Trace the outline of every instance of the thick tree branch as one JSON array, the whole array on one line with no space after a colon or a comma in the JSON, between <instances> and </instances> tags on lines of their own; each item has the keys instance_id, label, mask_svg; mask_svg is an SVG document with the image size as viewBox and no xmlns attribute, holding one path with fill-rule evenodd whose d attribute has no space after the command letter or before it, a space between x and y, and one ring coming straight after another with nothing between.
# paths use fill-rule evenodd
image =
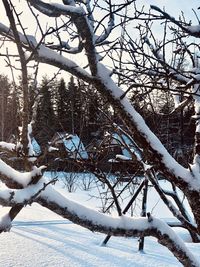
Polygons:
<instances>
[{"instance_id":1,"label":"thick tree branch","mask_svg":"<svg viewBox=\"0 0 200 267\"><path fill-rule=\"evenodd\" d=\"M145 218L141 218L135 219L129 217L123 216L115 218L106 215L87 208L68 200L51 188L49 187L42 193L41 197L38 198L37 202L43 206L55 212L63 217L92 231L95 231L103 233L107 235L122 236L130 237L149 236L153 236L157 238L159 243L167 247L179 260L184 266L190 266L196 267L200 265L193 256L187 249L181 239L179 239L167 224L160 220L150 217L150 219Z\"/></svg>"},{"instance_id":2,"label":"thick tree branch","mask_svg":"<svg viewBox=\"0 0 200 267\"><path fill-rule=\"evenodd\" d=\"M39 167L39 168L35 166L32 171L28 172L20 172L16 170L10 166L0 159L0 180L4 183L10 188L21 188L25 187L33 181L36 179L38 182L37 177L42 175L43 172L46 167L44 166Z\"/></svg>"},{"instance_id":3,"label":"thick tree branch","mask_svg":"<svg viewBox=\"0 0 200 267\"><path fill-rule=\"evenodd\" d=\"M96 75L97 71L96 66L97 62L96 53L93 37L93 33L88 20L86 14L82 8L81 7L79 8L71 6L64 6L56 4L47 4L42 1L38 0L37 1L33 0L28 0L30 3L32 5L41 12L49 16L48 12L50 12L52 17L54 11L56 16L60 16L62 14L68 15L70 16L72 21L76 26L84 47L86 55L87 55L89 65L91 72L92 75Z\"/></svg>"},{"instance_id":4,"label":"thick tree branch","mask_svg":"<svg viewBox=\"0 0 200 267\"><path fill-rule=\"evenodd\" d=\"M44 191L48 185L53 184L57 181L57 179L49 180L51 181L47 182L43 179L39 179L41 180L36 184L32 184L22 189L14 189L16 190L5 188L7 189L1 189L0 192L0 204L3 206L9 207L13 207L16 205L21 204L24 206L32 204L36 199L37 198L38 198L42 191Z\"/></svg>"}]
</instances>

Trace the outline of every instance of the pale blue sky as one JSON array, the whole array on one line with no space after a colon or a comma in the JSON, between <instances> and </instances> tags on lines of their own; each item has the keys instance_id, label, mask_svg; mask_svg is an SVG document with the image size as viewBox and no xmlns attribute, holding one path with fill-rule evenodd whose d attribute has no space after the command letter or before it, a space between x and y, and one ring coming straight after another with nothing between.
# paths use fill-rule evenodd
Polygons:
<instances>
[{"instance_id":1,"label":"pale blue sky","mask_svg":"<svg viewBox=\"0 0 200 267\"><path fill-rule=\"evenodd\" d=\"M139 4L141 4L148 5L146 6L155 5L161 8L165 7L165 10L173 16L177 18L181 13L181 11L183 11L187 18L191 18L192 20L192 21L196 22L194 15L193 11L192 13L192 8L198 13L196 14L200 16L200 10L197 10L198 7L200 7L200 1L198 0L139 0L135 2Z\"/></svg>"}]
</instances>

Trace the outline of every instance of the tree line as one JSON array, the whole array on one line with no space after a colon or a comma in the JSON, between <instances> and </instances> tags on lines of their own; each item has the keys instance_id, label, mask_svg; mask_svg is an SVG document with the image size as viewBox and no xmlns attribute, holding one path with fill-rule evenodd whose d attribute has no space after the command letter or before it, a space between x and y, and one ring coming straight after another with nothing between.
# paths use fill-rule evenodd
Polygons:
<instances>
[{"instance_id":1,"label":"tree line","mask_svg":"<svg viewBox=\"0 0 200 267\"><path fill-rule=\"evenodd\" d=\"M84 142L87 143L92 139L100 134L101 126L104 122L103 111L109 112L109 106L95 89L95 88L79 80L75 80L72 75L67 83L63 78L57 79L51 79L46 76L44 76L36 88L32 82L31 77L29 80L29 101L30 105L29 118L34 120L33 127L33 134L35 138L41 146L46 146L56 132L65 132L71 134L78 134ZM15 86L9 81L8 77L2 74L0 77L0 98L1 106L0 121L1 125L0 130L1 141L8 141L19 136L18 127L21 123L20 105L21 101L21 91L20 78L19 81L19 85ZM35 115L33 112L35 108Z\"/></svg>"},{"instance_id":2,"label":"tree line","mask_svg":"<svg viewBox=\"0 0 200 267\"><path fill-rule=\"evenodd\" d=\"M111 121L121 125L121 120L110 107L110 106L102 97L94 87L82 81L71 76L67 82L62 78L56 78L54 79L44 76L39 84L36 87L30 76L29 79L29 119L34 120L33 127L33 135L39 144L44 148L50 142L55 132L65 132L71 134L77 134L85 144L89 144L93 138L103 138L102 131L110 122L107 121L108 116ZM158 93L157 99L154 101L155 95L151 95L153 109L148 99L150 95L144 96L141 93L137 95L131 92L128 96L130 100L136 107L144 117L148 125L161 139L172 154L181 147L187 149L187 159L182 159L188 162L188 157L193 151L189 151L193 143L194 123L189 120L193 111L193 107L189 106L187 111L171 114L174 108L173 100L169 98L167 92ZM11 141L18 138L19 134L18 126L21 125L21 105L22 101L21 82L20 76L18 85L12 83L7 76L0 74L0 105L1 109L0 116L0 136L2 141ZM175 132L181 132L177 135L174 135ZM181 151L182 158L184 151ZM161 128L164 127L165 131Z\"/></svg>"}]
</instances>

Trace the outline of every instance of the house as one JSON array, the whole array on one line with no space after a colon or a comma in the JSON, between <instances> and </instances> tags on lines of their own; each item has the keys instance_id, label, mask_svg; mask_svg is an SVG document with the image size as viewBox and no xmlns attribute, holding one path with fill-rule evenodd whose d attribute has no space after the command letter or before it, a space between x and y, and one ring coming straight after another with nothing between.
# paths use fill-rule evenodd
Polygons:
<instances>
[{"instance_id":1,"label":"house","mask_svg":"<svg viewBox=\"0 0 200 267\"><path fill-rule=\"evenodd\" d=\"M91 159L95 160L96 167L106 172L115 172L121 170L132 173L138 168L138 165L134 155L137 155L140 159L141 157L139 150L131 137L127 134L119 130L114 132L110 131L105 133L102 139L93 139L91 143L87 147L87 151L89 154Z\"/></svg>"},{"instance_id":2,"label":"house","mask_svg":"<svg viewBox=\"0 0 200 267\"><path fill-rule=\"evenodd\" d=\"M80 139L75 133L75 135L69 134L65 132L56 132L53 137L50 143L51 147L54 148L59 151L59 155L66 158L67 157L69 157L71 159L80 159L87 160L88 158L88 154L86 150L84 145Z\"/></svg>"},{"instance_id":3,"label":"house","mask_svg":"<svg viewBox=\"0 0 200 267\"><path fill-rule=\"evenodd\" d=\"M138 157L141 157L140 153L136 145L131 137L127 134L119 131L119 132L111 132L106 133L102 142L101 146L101 150L104 150L104 154L109 162L120 161L132 161L135 156L134 157L132 156L137 154Z\"/></svg>"},{"instance_id":4,"label":"house","mask_svg":"<svg viewBox=\"0 0 200 267\"><path fill-rule=\"evenodd\" d=\"M119 134L120 133L113 133L112 136L112 145L114 145L120 148L121 153L116 155L118 159L121 154L121 159L126 160L132 160L133 154L138 153L136 154L140 155L140 153L136 145L132 139L127 134L123 133Z\"/></svg>"}]
</instances>

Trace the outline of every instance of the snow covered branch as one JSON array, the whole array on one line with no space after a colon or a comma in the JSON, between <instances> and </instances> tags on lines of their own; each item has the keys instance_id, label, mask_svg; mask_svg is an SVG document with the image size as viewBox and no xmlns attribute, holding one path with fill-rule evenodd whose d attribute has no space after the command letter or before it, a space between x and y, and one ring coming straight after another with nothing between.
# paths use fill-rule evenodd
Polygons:
<instances>
[{"instance_id":1,"label":"snow covered branch","mask_svg":"<svg viewBox=\"0 0 200 267\"><path fill-rule=\"evenodd\" d=\"M123 90L118 87L117 86L110 77L109 72L100 62L98 65L98 74L99 78L96 82L96 86L102 93L108 97L110 101L118 110L122 118L129 126L132 131L135 140L145 151L147 157L149 157L149 162L155 163L160 165L160 170L168 172L173 177L172 179L178 180L182 179L184 184L191 183L192 187L192 176L189 170L180 165L168 152L164 147L160 141L152 132L148 127L143 119L140 115L134 108L126 97L120 100L120 96L123 94ZM197 188L195 183L194 190L199 188L200 183Z\"/></svg>"},{"instance_id":2,"label":"snow covered branch","mask_svg":"<svg viewBox=\"0 0 200 267\"><path fill-rule=\"evenodd\" d=\"M156 219L151 216L147 218L140 218L134 219L126 216L114 217L108 216L69 200L55 190L51 186L47 186L53 181L44 184L42 180L36 185L31 185L25 189L17 190L5 190L0 193L0 200L1 204L13 206L20 210L28 203L35 201L45 207L67 219L68 219L75 223L87 228L92 231L100 232L109 235L130 237L147 236L153 236L157 238L159 243L167 247L177 258L184 266L190 266L197 267L199 265L195 258L188 250L183 242L171 229L168 225L160 220ZM8 214L6 218L2 218L2 223L0 223L0 232L10 230L12 217Z\"/></svg>"},{"instance_id":3,"label":"snow covered branch","mask_svg":"<svg viewBox=\"0 0 200 267\"><path fill-rule=\"evenodd\" d=\"M169 65L164 59L163 55L159 52L159 48L155 47L152 45L147 37L144 38L146 44L148 45L152 52L155 57L158 61L164 68L165 70L166 68L172 78L175 80L180 81L182 83L187 85L191 80L190 77L188 77L184 76L181 72ZM193 81L188 87L190 87L195 83L194 80Z\"/></svg>"},{"instance_id":4,"label":"snow covered branch","mask_svg":"<svg viewBox=\"0 0 200 267\"><path fill-rule=\"evenodd\" d=\"M7 151L11 152L16 151L16 145L15 144L2 141L0 141L0 150Z\"/></svg>"},{"instance_id":5,"label":"snow covered branch","mask_svg":"<svg viewBox=\"0 0 200 267\"><path fill-rule=\"evenodd\" d=\"M39 62L48 64L62 69L72 74L73 75L77 76L84 80L91 83L92 77L87 71L83 69L79 66L73 61L63 56L49 48L45 47L44 45L38 44L34 36L26 36L19 32L19 36L22 43L28 51L33 51L34 53L34 59L39 61ZM11 41L14 41L14 37L12 32L9 27L5 26L4 24L0 23L0 33L9 37ZM29 60L28 54L27 56L27 60Z\"/></svg>"},{"instance_id":6,"label":"snow covered branch","mask_svg":"<svg viewBox=\"0 0 200 267\"><path fill-rule=\"evenodd\" d=\"M194 36L195 37L200 38L200 25L184 25L178 20L177 20L166 12L162 10L158 7L153 5L151 5L151 9L152 9L162 14L164 18L168 19L170 21L176 25L180 28L185 32L189 34L190 36Z\"/></svg>"},{"instance_id":7,"label":"snow covered branch","mask_svg":"<svg viewBox=\"0 0 200 267\"><path fill-rule=\"evenodd\" d=\"M148 161L158 167L158 169L167 174L166 176L170 179L176 180L181 188L185 187L189 184L194 190L198 190L200 188L200 184L196 183L192 186L193 178L189 170L183 167L174 160L163 146L156 136L151 132L140 115L136 111L132 106L127 98L119 99L124 92L119 88L116 85L110 77L110 73L102 64L98 63L98 56L96 52L92 33L87 17L83 16L77 16L76 18L72 17L76 25L81 38L85 40L85 48L93 77L90 76L84 72L80 71L78 67L51 50L41 45L38 51L38 60L45 63L59 67L59 68L70 72L87 81L89 81L104 95L108 98L110 102L118 111L120 115L132 130L135 141L138 142L141 147L144 147Z\"/></svg>"},{"instance_id":8,"label":"snow covered branch","mask_svg":"<svg viewBox=\"0 0 200 267\"><path fill-rule=\"evenodd\" d=\"M176 218L181 222L183 227L184 227L190 231L191 235L194 239L194 240L198 241L197 232L197 227L189 221L189 218L184 216L181 213L166 196L162 189L161 188L158 181L157 180L151 170L148 170L147 174L149 179L156 190L160 196L163 201L167 206L174 216Z\"/></svg>"},{"instance_id":9,"label":"snow covered branch","mask_svg":"<svg viewBox=\"0 0 200 267\"><path fill-rule=\"evenodd\" d=\"M88 72L77 65L74 61L70 60L54 51L42 45L41 45L38 50L36 55L35 56L36 60L40 61L38 62L44 63L57 67L70 73L82 79L87 82L91 82L93 78L92 77Z\"/></svg>"},{"instance_id":10,"label":"snow covered branch","mask_svg":"<svg viewBox=\"0 0 200 267\"><path fill-rule=\"evenodd\" d=\"M4 206L13 207L18 204L22 204L24 206L32 204L36 199L37 198L38 198L42 191L44 191L49 184L54 184L56 181L56 179L51 180L48 182L47 183L44 179L40 179L40 181L36 184L32 184L22 189L11 189L7 188L3 189L0 190L0 205Z\"/></svg>"},{"instance_id":11,"label":"snow covered branch","mask_svg":"<svg viewBox=\"0 0 200 267\"><path fill-rule=\"evenodd\" d=\"M106 215L85 207L79 204L69 200L57 192L51 187L48 187L41 195L37 200L38 203L47 208L67 219L86 228L90 230L100 232L109 235L130 237L147 236L153 236L157 238L159 243L167 247L179 260L184 266L191 266L195 267L199 266L199 264L192 254L188 250L183 242L166 223L158 219L152 218L150 215L150 219L146 218L138 218L136 219L124 216L117 217L113 217Z\"/></svg>"},{"instance_id":12,"label":"snow covered branch","mask_svg":"<svg viewBox=\"0 0 200 267\"><path fill-rule=\"evenodd\" d=\"M6 214L0 218L0 233L5 232L11 231L10 230L12 225L11 226L11 221L9 216L10 215Z\"/></svg>"},{"instance_id":13,"label":"snow covered branch","mask_svg":"<svg viewBox=\"0 0 200 267\"><path fill-rule=\"evenodd\" d=\"M55 3L46 3L42 1L38 0L27 0L32 6L42 13L50 17L58 17L62 15L72 16L84 16L86 15L84 9L81 7L77 7L70 4L63 5Z\"/></svg>"},{"instance_id":14,"label":"snow covered branch","mask_svg":"<svg viewBox=\"0 0 200 267\"><path fill-rule=\"evenodd\" d=\"M44 166L38 167L34 166L32 171L28 172L20 172L16 170L10 166L0 159L0 180L6 184L9 188L18 188L25 187L33 181L35 180L35 184L38 180L38 177L41 177L43 172L46 167Z\"/></svg>"},{"instance_id":15,"label":"snow covered branch","mask_svg":"<svg viewBox=\"0 0 200 267\"><path fill-rule=\"evenodd\" d=\"M79 34L83 44L88 60L89 65L92 75L96 75L96 70L97 72L96 65L97 61L93 35L92 28L91 30L90 24L83 9L72 6L62 6L57 4L52 6L51 4L46 4L42 1L39 0L35 1L29 0L30 3L37 9L44 14L49 16L47 13L50 12L52 16L53 15L55 10L57 16L59 16L64 13L70 16L72 21L76 26L78 33ZM59 15L58 13L59 10Z\"/></svg>"}]
</instances>

